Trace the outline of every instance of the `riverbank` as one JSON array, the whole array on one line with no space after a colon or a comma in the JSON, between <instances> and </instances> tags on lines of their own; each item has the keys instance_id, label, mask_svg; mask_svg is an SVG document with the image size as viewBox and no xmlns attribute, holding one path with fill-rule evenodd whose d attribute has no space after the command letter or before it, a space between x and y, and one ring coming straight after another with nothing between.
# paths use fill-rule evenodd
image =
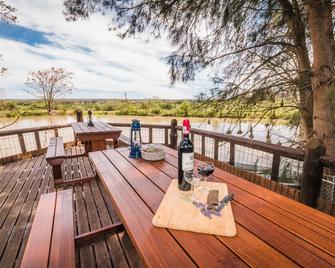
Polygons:
<instances>
[{"instance_id":1,"label":"riverbank","mask_svg":"<svg viewBox=\"0 0 335 268\"><path fill-rule=\"evenodd\" d=\"M154 116L177 117L219 118L230 118L255 120L260 118L267 119L280 119L285 121L289 124L294 124L298 115L298 109L288 109L281 106L282 100L271 102L260 102L255 105L246 105L230 103L226 105L210 104L206 104L202 102L193 100L169 100L150 99L146 100L64 100L56 102L50 115L59 116L74 115L76 110L81 110L85 112L90 110L96 115L104 115L115 116L119 115L126 116ZM50 116L43 102L36 100L2 100L0 103L0 117L15 117L38 116ZM278 107L275 111L271 111L271 107Z\"/></svg>"}]
</instances>

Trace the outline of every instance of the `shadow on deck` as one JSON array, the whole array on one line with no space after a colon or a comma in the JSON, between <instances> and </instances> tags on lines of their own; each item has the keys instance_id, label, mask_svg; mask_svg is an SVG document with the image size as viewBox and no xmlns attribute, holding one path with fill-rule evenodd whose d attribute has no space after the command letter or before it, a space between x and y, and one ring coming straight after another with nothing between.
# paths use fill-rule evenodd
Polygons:
<instances>
[{"instance_id":1,"label":"shadow on deck","mask_svg":"<svg viewBox=\"0 0 335 268\"><path fill-rule=\"evenodd\" d=\"M55 191L51 168L45 161L44 155L37 157L0 166L0 267L19 267L34 217L36 208L41 194ZM75 225L76 235L92 231L119 221L110 201L98 179L73 186L74 195ZM80 246L76 248L76 267L143 267L126 231L118 234L108 235L93 243ZM63 167L63 176L68 180L94 175L94 171L87 157L67 158ZM79 154L83 148L78 147L67 149L66 154Z\"/></svg>"}]
</instances>

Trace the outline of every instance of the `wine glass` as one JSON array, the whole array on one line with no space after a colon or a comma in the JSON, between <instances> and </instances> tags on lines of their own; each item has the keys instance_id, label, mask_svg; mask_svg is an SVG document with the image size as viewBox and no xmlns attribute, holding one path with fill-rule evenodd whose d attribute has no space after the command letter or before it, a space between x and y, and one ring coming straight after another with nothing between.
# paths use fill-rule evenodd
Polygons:
<instances>
[{"instance_id":1,"label":"wine glass","mask_svg":"<svg viewBox=\"0 0 335 268\"><path fill-rule=\"evenodd\" d=\"M185 172L184 175L185 180L191 185L191 189L192 193L191 200L194 201L196 200L195 195L195 184L199 182L201 179L201 177L199 176L194 176L196 175L192 172Z\"/></svg>"},{"instance_id":2,"label":"wine glass","mask_svg":"<svg viewBox=\"0 0 335 268\"><path fill-rule=\"evenodd\" d=\"M199 175L201 175L202 178L204 182L207 182L208 178L208 177L212 175L214 171L214 164L210 162L206 162L198 166L197 170ZM201 187L200 191L207 191L209 190L205 187Z\"/></svg>"}]
</instances>

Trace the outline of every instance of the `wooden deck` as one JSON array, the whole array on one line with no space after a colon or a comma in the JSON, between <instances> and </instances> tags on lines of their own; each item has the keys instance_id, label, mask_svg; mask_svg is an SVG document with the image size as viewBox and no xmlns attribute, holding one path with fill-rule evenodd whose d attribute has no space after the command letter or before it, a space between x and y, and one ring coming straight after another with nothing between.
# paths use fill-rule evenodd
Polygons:
<instances>
[{"instance_id":1,"label":"wooden deck","mask_svg":"<svg viewBox=\"0 0 335 268\"><path fill-rule=\"evenodd\" d=\"M18 267L21 261L37 205L41 194L48 192L55 191L52 175L51 168L45 161L45 155L21 161L14 162L0 167L0 267ZM73 187L76 230L76 235L101 228L109 225L113 223L119 222L111 203L99 182L94 180L83 184L77 185ZM125 232L118 234L110 235L87 245L83 245L76 249L76 261L77 267L142 267L141 262L127 234ZM90 163L86 157L66 159L63 169L63 174L67 180L75 179L95 174ZM76 147L66 150L67 154L78 154L82 152L82 148Z\"/></svg>"}]
</instances>

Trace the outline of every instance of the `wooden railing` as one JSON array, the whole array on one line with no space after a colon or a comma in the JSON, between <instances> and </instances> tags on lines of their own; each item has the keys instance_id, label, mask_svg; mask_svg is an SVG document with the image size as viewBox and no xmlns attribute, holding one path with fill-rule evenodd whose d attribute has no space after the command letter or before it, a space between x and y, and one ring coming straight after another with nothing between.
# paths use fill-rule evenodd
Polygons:
<instances>
[{"instance_id":1,"label":"wooden railing","mask_svg":"<svg viewBox=\"0 0 335 268\"><path fill-rule=\"evenodd\" d=\"M283 169L287 163L293 171L285 177L289 177L293 174L297 177L301 176L305 151L241 137L238 137L215 132L198 129L191 129L191 138L194 142L196 156L201 159L214 161L218 165L228 171L244 178L297 200L299 199L299 189L292 188L293 184L283 180ZM41 154L45 152L50 137L55 136L63 136L65 143L72 145L74 141L73 130L69 124L29 128L14 130L8 130L0 132L0 164L6 163L17 160ZM142 139L144 143L161 143L169 146L175 149L181 137L182 127L178 126L176 121L172 120L171 124L167 125L147 124L142 124ZM331 169L335 169L335 159L322 157L319 161L328 173L326 174L333 174ZM129 137L130 123L109 123L122 129L122 134ZM322 203L328 208L325 211L331 214L335 214L334 200L332 199ZM260 171L259 166L264 168ZM257 163L253 164L256 158ZM257 162L259 160L264 163Z\"/></svg>"},{"instance_id":2,"label":"wooden railing","mask_svg":"<svg viewBox=\"0 0 335 268\"><path fill-rule=\"evenodd\" d=\"M61 136L65 137L65 143L66 145L74 143L74 138L72 129L69 124L65 124L61 125L57 125L38 127L18 129L0 131L0 164L2 164L30 157L39 155L45 153L50 137L54 137ZM68 130L66 134L64 130Z\"/></svg>"}]
</instances>

